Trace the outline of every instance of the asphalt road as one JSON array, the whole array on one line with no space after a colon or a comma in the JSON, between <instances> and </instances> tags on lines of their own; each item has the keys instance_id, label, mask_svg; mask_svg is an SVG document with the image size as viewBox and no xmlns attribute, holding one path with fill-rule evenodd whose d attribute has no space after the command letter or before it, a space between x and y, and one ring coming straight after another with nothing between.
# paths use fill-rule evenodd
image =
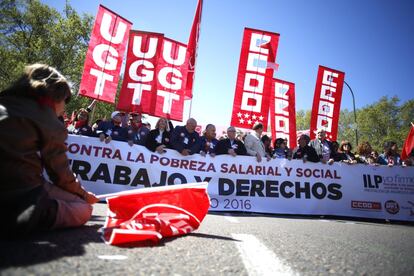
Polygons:
<instances>
[{"instance_id":1,"label":"asphalt road","mask_svg":"<svg viewBox=\"0 0 414 276\"><path fill-rule=\"evenodd\" d=\"M314 218L273 216L250 214L236 214L212 213L207 216L198 230L186 236L167 240L155 246L146 245L142 247L122 248L107 245L102 242L97 231L104 223L106 204L97 204L91 221L84 227L37 235L28 239L16 241L0 241L0 275L173 275L314 275L318 274L381 275L414 275L414 226Z\"/></svg>"}]
</instances>

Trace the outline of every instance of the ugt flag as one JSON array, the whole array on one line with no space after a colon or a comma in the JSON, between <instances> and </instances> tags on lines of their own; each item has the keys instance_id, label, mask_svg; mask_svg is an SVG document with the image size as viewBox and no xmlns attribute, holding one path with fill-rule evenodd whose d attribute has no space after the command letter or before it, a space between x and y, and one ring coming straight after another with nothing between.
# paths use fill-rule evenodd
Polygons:
<instances>
[{"instance_id":1,"label":"ugt flag","mask_svg":"<svg viewBox=\"0 0 414 276\"><path fill-rule=\"evenodd\" d=\"M84 69L80 86L79 94L85 96L107 102L114 103L123 56L125 51L128 38L128 34L132 24L128 21L100 4L91 36L84 64Z\"/></svg>"},{"instance_id":2,"label":"ugt flag","mask_svg":"<svg viewBox=\"0 0 414 276\"><path fill-rule=\"evenodd\" d=\"M180 236L189 233L198 228L207 213L210 206L210 202L207 190L207 182L202 183L184 184L172 186L139 189L131 191L121 192L107 198L108 208L108 216L102 231L103 239L107 244L116 245L122 245L131 244L148 240L157 242L164 237Z\"/></svg>"}]
</instances>

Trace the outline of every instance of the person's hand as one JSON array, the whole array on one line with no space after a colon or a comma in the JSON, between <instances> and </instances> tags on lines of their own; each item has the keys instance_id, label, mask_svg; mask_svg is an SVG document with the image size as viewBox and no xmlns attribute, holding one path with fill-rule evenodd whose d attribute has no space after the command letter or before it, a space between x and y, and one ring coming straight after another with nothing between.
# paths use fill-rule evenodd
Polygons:
<instances>
[{"instance_id":1,"label":"person's hand","mask_svg":"<svg viewBox=\"0 0 414 276\"><path fill-rule=\"evenodd\" d=\"M102 133L100 134L99 135L99 139L102 143L105 139L105 135L106 134Z\"/></svg>"},{"instance_id":2,"label":"person's hand","mask_svg":"<svg viewBox=\"0 0 414 276\"><path fill-rule=\"evenodd\" d=\"M165 152L165 145L160 145L156 148L156 153L157 151L160 155L161 154Z\"/></svg>"},{"instance_id":3,"label":"person's hand","mask_svg":"<svg viewBox=\"0 0 414 276\"><path fill-rule=\"evenodd\" d=\"M217 155L215 153L211 153L209 154L211 157L215 157Z\"/></svg>"},{"instance_id":4,"label":"person's hand","mask_svg":"<svg viewBox=\"0 0 414 276\"><path fill-rule=\"evenodd\" d=\"M206 156L206 152L202 151L200 151L200 155L204 157Z\"/></svg>"},{"instance_id":5,"label":"person's hand","mask_svg":"<svg viewBox=\"0 0 414 276\"><path fill-rule=\"evenodd\" d=\"M129 140L127 141L128 145L132 147L134 145L133 140Z\"/></svg>"},{"instance_id":6,"label":"person's hand","mask_svg":"<svg viewBox=\"0 0 414 276\"><path fill-rule=\"evenodd\" d=\"M182 155L184 156L188 156L190 154L190 150L188 149L183 149L181 152Z\"/></svg>"},{"instance_id":7,"label":"person's hand","mask_svg":"<svg viewBox=\"0 0 414 276\"><path fill-rule=\"evenodd\" d=\"M329 159L327 163L329 164L327 165L332 165L334 162L335 161L331 158L332 159Z\"/></svg>"},{"instance_id":8,"label":"person's hand","mask_svg":"<svg viewBox=\"0 0 414 276\"><path fill-rule=\"evenodd\" d=\"M112 137L111 136L107 136L109 137L106 137L105 142L107 144L111 142L112 141Z\"/></svg>"},{"instance_id":9,"label":"person's hand","mask_svg":"<svg viewBox=\"0 0 414 276\"><path fill-rule=\"evenodd\" d=\"M257 162L261 162L262 158L258 152L256 155Z\"/></svg>"},{"instance_id":10,"label":"person's hand","mask_svg":"<svg viewBox=\"0 0 414 276\"><path fill-rule=\"evenodd\" d=\"M272 159L270 155L266 155L266 160L269 161Z\"/></svg>"},{"instance_id":11,"label":"person's hand","mask_svg":"<svg viewBox=\"0 0 414 276\"><path fill-rule=\"evenodd\" d=\"M304 156L302 159L303 163L306 163L307 162L307 158Z\"/></svg>"},{"instance_id":12,"label":"person's hand","mask_svg":"<svg viewBox=\"0 0 414 276\"><path fill-rule=\"evenodd\" d=\"M83 194L83 198L87 203L91 204L94 204L98 202L99 202L99 200L96 196L96 195L90 192L85 191L84 196Z\"/></svg>"},{"instance_id":13,"label":"person's hand","mask_svg":"<svg viewBox=\"0 0 414 276\"><path fill-rule=\"evenodd\" d=\"M228 154L233 156L234 157L237 155L235 151L234 152L234 148L233 150L232 148L228 150Z\"/></svg>"}]
</instances>

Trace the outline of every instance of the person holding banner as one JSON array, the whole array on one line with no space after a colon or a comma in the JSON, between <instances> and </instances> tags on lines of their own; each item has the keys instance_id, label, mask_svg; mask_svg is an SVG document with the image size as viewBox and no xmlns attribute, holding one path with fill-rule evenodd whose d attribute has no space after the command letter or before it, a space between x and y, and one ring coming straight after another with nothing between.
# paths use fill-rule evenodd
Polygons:
<instances>
[{"instance_id":1,"label":"person holding banner","mask_svg":"<svg viewBox=\"0 0 414 276\"><path fill-rule=\"evenodd\" d=\"M245 138L245 145L247 152L247 154L251 156L255 156L258 162L261 162L262 158L262 157L266 157L267 161L268 161L272 158L265 152L265 147L262 141L261 142L261 138L263 131L263 124L261 123L255 123L253 127L254 132L253 134L249 133Z\"/></svg>"},{"instance_id":2,"label":"person holding banner","mask_svg":"<svg viewBox=\"0 0 414 276\"><path fill-rule=\"evenodd\" d=\"M230 126L227 130L227 136L228 138L220 140L217 144L216 147L216 154L219 155L224 154L228 154L234 157L238 155L247 155L247 152L243 142L236 138L236 130L234 127Z\"/></svg>"},{"instance_id":3,"label":"person holding banner","mask_svg":"<svg viewBox=\"0 0 414 276\"><path fill-rule=\"evenodd\" d=\"M326 140L326 131L323 129L317 129L316 131L317 137L309 143L309 146L313 147L319 157L321 162L325 164L326 162L330 165L334 163L334 159L333 158L335 151L333 148L332 144L330 141Z\"/></svg>"},{"instance_id":4,"label":"person holding banner","mask_svg":"<svg viewBox=\"0 0 414 276\"><path fill-rule=\"evenodd\" d=\"M88 109L81 108L77 113L75 118L73 122L67 127L69 133L71 134L87 136L93 136L93 132L91 127L89 125L89 114L87 110Z\"/></svg>"},{"instance_id":5,"label":"person holding banner","mask_svg":"<svg viewBox=\"0 0 414 276\"><path fill-rule=\"evenodd\" d=\"M314 148L310 147L308 144L310 141L310 137L304 134L303 134L299 137L298 142L298 147L294 150L293 155L293 159L302 159L304 163L308 161L313 162L319 162L320 160Z\"/></svg>"},{"instance_id":6,"label":"person holding banner","mask_svg":"<svg viewBox=\"0 0 414 276\"><path fill-rule=\"evenodd\" d=\"M134 145L135 144L144 146L146 143L147 136L149 132L149 129L142 123L141 118L142 117L140 113L130 113L129 116L129 121L127 131L127 141L130 146Z\"/></svg>"},{"instance_id":7,"label":"person holding banner","mask_svg":"<svg viewBox=\"0 0 414 276\"><path fill-rule=\"evenodd\" d=\"M395 141L389 141L384 143L384 152L378 156L378 163L382 165L394 166L395 165L402 165L402 161L399 154L398 153L398 147Z\"/></svg>"},{"instance_id":8,"label":"person holding banner","mask_svg":"<svg viewBox=\"0 0 414 276\"><path fill-rule=\"evenodd\" d=\"M191 155L195 153L199 153L201 147L199 134L195 130L197 126L197 121L193 118L189 118L187 121L185 126L176 126L172 133L171 138L171 147L180 153L184 156Z\"/></svg>"},{"instance_id":9,"label":"person holding banner","mask_svg":"<svg viewBox=\"0 0 414 276\"><path fill-rule=\"evenodd\" d=\"M339 150L339 154L340 161L349 164L356 164L357 162L355 155L351 152L352 148L352 146L350 142L348 141L342 141Z\"/></svg>"},{"instance_id":10,"label":"person holding banner","mask_svg":"<svg viewBox=\"0 0 414 276\"><path fill-rule=\"evenodd\" d=\"M108 143L112 140L121 141L127 141L127 129L121 126L122 122L122 118L126 115L122 112L116 111L111 114L111 121L104 121L100 122L96 131L97 136L99 137L102 142Z\"/></svg>"},{"instance_id":11,"label":"person holding banner","mask_svg":"<svg viewBox=\"0 0 414 276\"><path fill-rule=\"evenodd\" d=\"M201 146L200 155L205 156L208 154L213 157L216 155L216 148L218 141L215 137L216 137L216 127L212 124L208 124L205 129L204 134L201 138L200 141Z\"/></svg>"},{"instance_id":12,"label":"person holding banner","mask_svg":"<svg viewBox=\"0 0 414 276\"><path fill-rule=\"evenodd\" d=\"M67 131L57 117L64 113L65 104L69 102L71 97L71 91L67 80L54 68L41 64L33 64L25 68L22 76L10 87L0 93L0 150L1 154L0 171L1 178L0 191L0 209L3 210L1 233L18 237L39 231L83 225L91 217L92 209L92 204L98 201L95 195L85 190L69 168L69 164L66 154L67 148L65 144L67 137ZM44 176L44 170L52 183L48 182Z\"/></svg>"},{"instance_id":13,"label":"person holding banner","mask_svg":"<svg viewBox=\"0 0 414 276\"><path fill-rule=\"evenodd\" d=\"M161 154L164 153L166 148L170 148L170 138L171 134L170 129L172 129L172 123L170 122L165 118L160 118L157 122L154 129L150 131L147 137L145 145L148 149L154 152L156 151L157 152Z\"/></svg>"}]
</instances>

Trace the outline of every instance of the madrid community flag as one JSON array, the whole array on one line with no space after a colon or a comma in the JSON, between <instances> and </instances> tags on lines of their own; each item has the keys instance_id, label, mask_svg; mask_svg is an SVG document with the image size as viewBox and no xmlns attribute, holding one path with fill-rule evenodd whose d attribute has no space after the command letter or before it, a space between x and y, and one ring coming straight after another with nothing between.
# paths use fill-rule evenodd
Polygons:
<instances>
[{"instance_id":1,"label":"madrid community flag","mask_svg":"<svg viewBox=\"0 0 414 276\"><path fill-rule=\"evenodd\" d=\"M179 236L189 233L197 229L206 215L210 206L210 202L207 190L207 182L196 183L132 190L113 194L108 197L104 195L99 197L107 197L108 209L107 218L102 229L102 236L105 243L118 246L138 244L145 241L150 241L157 242L166 237Z\"/></svg>"}]
</instances>

